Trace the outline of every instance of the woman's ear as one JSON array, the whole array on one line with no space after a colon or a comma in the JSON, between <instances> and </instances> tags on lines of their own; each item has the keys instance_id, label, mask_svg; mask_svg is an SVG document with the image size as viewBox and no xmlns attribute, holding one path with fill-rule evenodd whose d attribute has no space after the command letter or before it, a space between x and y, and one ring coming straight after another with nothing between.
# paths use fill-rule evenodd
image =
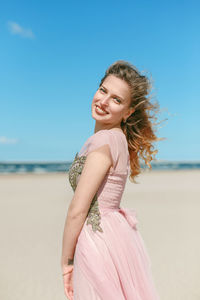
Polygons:
<instances>
[{"instance_id":1,"label":"woman's ear","mask_svg":"<svg viewBox=\"0 0 200 300\"><path fill-rule=\"evenodd\" d=\"M131 114L135 111L135 108L131 107L128 109L128 111L126 115L125 115L123 119L126 121Z\"/></svg>"},{"instance_id":2,"label":"woman's ear","mask_svg":"<svg viewBox=\"0 0 200 300\"><path fill-rule=\"evenodd\" d=\"M135 108L133 107L130 108L130 112L129 117L135 110Z\"/></svg>"}]
</instances>

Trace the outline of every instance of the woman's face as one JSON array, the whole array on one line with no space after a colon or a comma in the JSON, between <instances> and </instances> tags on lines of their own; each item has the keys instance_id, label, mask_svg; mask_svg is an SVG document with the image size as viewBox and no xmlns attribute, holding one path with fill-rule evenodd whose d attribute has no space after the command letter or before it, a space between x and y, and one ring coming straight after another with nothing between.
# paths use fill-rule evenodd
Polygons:
<instances>
[{"instance_id":1,"label":"woman's face","mask_svg":"<svg viewBox=\"0 0 200 300\"><path fill-rule=\"evenodd\" d=\"M129 108L131 98L129 85L123 80L113 75L109 75L98 89L95 94L92 103L92 116L100 126L108 127L112 128L113 127L120 127L120 124L123 119L127 120L128 116L135 110L133 108Z\"/></svg>"}]
</instances>

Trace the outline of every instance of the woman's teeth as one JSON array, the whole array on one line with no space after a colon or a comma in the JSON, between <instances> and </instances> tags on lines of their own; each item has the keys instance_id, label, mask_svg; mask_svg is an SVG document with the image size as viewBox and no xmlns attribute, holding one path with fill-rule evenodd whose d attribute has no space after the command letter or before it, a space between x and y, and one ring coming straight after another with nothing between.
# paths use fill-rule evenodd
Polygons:
<instances>
[{"instance_id":1,"label":"woman's teeth","mask_svg":"<svg viewBox=\"0 0 200 300\"><path fill-rule=\"evenodd\" d=\"M97 106L96 105L96 110L101 113L103 114L107 114L108 113L102 110L102 109Z\"/></svg>"}]
</instances>

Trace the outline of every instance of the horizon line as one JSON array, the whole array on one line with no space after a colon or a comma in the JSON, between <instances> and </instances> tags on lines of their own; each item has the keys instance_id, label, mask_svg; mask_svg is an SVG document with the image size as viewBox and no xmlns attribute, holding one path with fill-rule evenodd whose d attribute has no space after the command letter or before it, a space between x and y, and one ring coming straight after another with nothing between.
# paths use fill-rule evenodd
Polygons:
<instances>
[{"instance_id":1,"label":"horizon line","mask_svg":"<svg viewBox=\"0 0 200 300\"><path fill-rule=\"evenodd\" d=\"M6 164L4 163L11 164L30 164L34 163L45 164L50 163L54 164L69 163L73 162L73 158L72 160L69 161L69 160L64 161L60 160L61 161L53 160L49 161L41 160L34 160L16 161L0 161L0 164ZM200 160L165 160L162 159L158 160L153 160L149 163L200 163Z\"/></svg>"}]
</instances>

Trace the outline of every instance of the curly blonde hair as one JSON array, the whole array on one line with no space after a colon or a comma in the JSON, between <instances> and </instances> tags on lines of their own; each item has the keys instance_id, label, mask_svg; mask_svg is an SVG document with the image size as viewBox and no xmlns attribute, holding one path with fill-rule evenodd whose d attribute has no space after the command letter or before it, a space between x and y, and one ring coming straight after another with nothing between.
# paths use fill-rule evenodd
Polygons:
<instances>
[{"instance_id":1,"label":"curly blonde hair","mask_svg":"<svg viewBox=\"0 0 200 300\"><path fill-rule=\"evenodd\" d=\"M119 60L114 63L107 69L103 78L102 78L99 86L101 86L108 75L113 75L117 77L126 81L130 87L131 97L130 107L134 107L135 111L127 118L126 122L121 121L121 128L126 136L128 144L128 148L130 157L130 166L131 172L129 176L130 181L135 182L134 178L141 173L141 167L139 159L142 158L147 166L152 169L150 162L158 151L154 149L153 142L158 141L164 138L158 138L155 133L155 127L156 123L151 120L157 121L156 115L159 111L159 106L158 102L152 103L149 101L151 100L150 93L152 87L149 79L145 76L140 74L136 67L129 63L123 60Z\"/></svg>"}]
</instances>

